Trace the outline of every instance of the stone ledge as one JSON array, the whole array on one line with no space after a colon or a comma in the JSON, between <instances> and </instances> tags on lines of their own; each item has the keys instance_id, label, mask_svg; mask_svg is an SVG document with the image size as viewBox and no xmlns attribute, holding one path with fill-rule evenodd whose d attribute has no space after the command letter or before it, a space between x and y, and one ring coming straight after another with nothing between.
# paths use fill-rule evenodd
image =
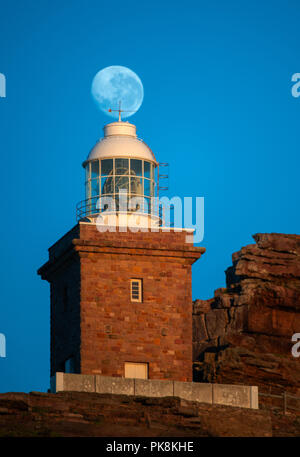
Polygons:
<instances>
[{"instance_id":1,"label":"stone ledge","mask_svg":"<svg viewBox=\"0 0 300 457\"><path fill-rule=\"evenodd\" d=\"M254 386L215 384L191 382L137 379L131 378L112 377L97 375L73 374L57 372L51 379L51 392L54 393L65 391L77 391L108 394L106 393L150 397L178 397L185 400L203 403L215 404L231 406L243 408L258 409L258 387Z\"/></svg>"}]
</instances>

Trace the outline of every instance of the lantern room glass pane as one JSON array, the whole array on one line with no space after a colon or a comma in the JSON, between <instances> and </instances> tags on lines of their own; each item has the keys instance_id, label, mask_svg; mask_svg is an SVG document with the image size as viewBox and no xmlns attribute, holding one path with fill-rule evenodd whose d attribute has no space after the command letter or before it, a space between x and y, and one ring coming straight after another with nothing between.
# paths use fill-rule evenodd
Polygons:
<instances>
[{"instance_id":1,"label":"lantern room glass pane","mask_svg":"<svg viewBox=\"0 0 300 457\"><path fill-rule=\"evenodd\" d=\"M150 198L144 198L144 205L143 212L146 213L150 214L151 212L151 205Z\"/></svg>"},{"instance_id":2,"label":"lantern room glass pane","mask_svg":"<svg viewBox=\"0 0 300 457\"><path fill-rule=\"evenodd\" d=\"M149 196L151 195L150 192L150 185L151 181L147 179L144 179L144 194L145 196Z\"/></svg>"},{"instance_id":3,"label":"lantern room glass pane","mask_svg":"<svg viewBox=\"0 0 300 457\"><path fill-rule=\"evenodd\" d=\"M86 199L90 198L90 183L91 182L87 181L85 187L86 185L85 190L86 194L85 192Z\"/></svg>"},{"instance_id":4,"label":"lantern room glass pane","mask_svg":"<svg viewBox=\"0 0 300 457\"><path fill-rule=\"evenodd\" d=\"M131 175L138 176L142 176L142 160L135 159L131 159Z\"/></svg>"},{"instance_id":5,"label":"lantern room glass pane","mask_svg":"<svg viewBox=\"0 0 300 457\"><path fill-rule=\"evenodd\" d=\"M129 205L128 208L130 212L143 212L144 210L144 197L139 195L140 196L134 196L132 195L130 199Z\"/></svg>"},{"instance_id":6,"label":"lantern room glass pane","mask_svg":"<svg viewBox=\"0 0 300 457\"><path fill-rule=\"evenodd\" d=\"M110 176L109 176L105 178L101 178L101 194L113 194L114 192L114 177Z\"/></svg>"},{"instance_id":7,"label":"lantern room glass pane","mask_svg":"<svg viewBox=\"0 0 300 457\"><path fill-rule=\"evenodd\" d=\"M90 177L89 175L90 165L89 167L90 163L87 163L85 169L85 179L87 182Z\"/></svg>"},{"instance_id":8,"label":"lantern room glass pane","mask_svg":"<svg viewBox=\"0 0 300 457\"><path fill-rule=\"evenodd\" d=\"M98 199L98 208L102 211L115 211L115 200L113 195L107 195Z\"/></svg>"},{"instance_id":9,"label":"lantern room glass pane","mask_svg":"<svg viewBox=\"0 0 300 457\"><path fill-rule=\"evenodd\" d=\"M142 178L139 178L131 177L131 194L136 194L143 195L143 187Z\"/></svg>"},{"instance_id":10,"label":"lantern room glass pane","mask_svg":"<svg viewBox=\"0 0 300 457\"><path fill-rule=\"evenodd\" d=\"M115 179L115 193L118 194L119 192L119 190L124 189L129 193L129 177L125 176L116 176Z\"/></svg>"},{"instance_id":11,"label":"lantern room glass pane","mask_svg":"<svg viewBox=\"0 0 300 457\"><path fill-rule=\"evenodd\" d=\"M92 161L91 164L91 177L92 179L100 177L99 176L99 162L97 159L96 161Z\"/></svg>"},{"instance_id":12,"label":"lantern room glass pane","mask_svg":"<svg viewBox=\"0 0 300 457\"><path fill-rule=\"evenodd\" d=\"M94 198L90 200L90 208L92 213L96 212L97 208L97 198Z\"/></svg>"},{"instance_id":13,"label":"lantern room glass pane","mask_svg":"<svg viewBox=\"0 0 300 457\"><path fill-rule=\"evenodd\" d=\"M91 195L92 197L100 195L99 194L99 180L97 179L93 179L91 182Z\"/></svg>"},{"instance_id":14,"label":"lantern room glass pane","mask_svg":"<svg viewBox=\"0 0 300 457\"><path fill-rule=\"evenodd\" d=\"M121 195L117 194L114 197L116 208L117 211L126 212L128 211L128 203L129 199L128 195L127 197L121 193Z\"/></svg>"},{"instance_id":15,"label":"lantern room glass pane","mask_svg":"<svg viewBox=\"0 0 300 457\"><path fill-rule=\"evenodd\" d=\"M115 159L115 175L129 175L129 159L121 158L117 158L119 159Z\"/></svg>"},{"instance_id":16,"label":"lantern room glass pane","mask_svg":"<svg viewBox=\"0 0 300 457\"><path fill-rule=\"evenodd\" d=\"M103 159L105 160L101 160L101 175L112 175L113 173L113 159Z\"/></svg>"},{"instance_id":17,"label":"lantern room glass pane","mask_svg":"<svg viewBox=\"0 0 300 457\"><path fill-rule=\"evenodd\" d=\"M154 197L155 195L155 185L154 181L151 181L151 197Z\"/></svg>"},{"instance_id":18,"label":"lantern room glass pane","mask_svg":"<svg viewBox=\"0 0 300 457\"><path fill-rule=\"evenodd\" d=\"M151 178L151 170L150 166L151 166L150 162L148 162L144 161L144 177L149 178Z\"/></svg>"}]
</instances>

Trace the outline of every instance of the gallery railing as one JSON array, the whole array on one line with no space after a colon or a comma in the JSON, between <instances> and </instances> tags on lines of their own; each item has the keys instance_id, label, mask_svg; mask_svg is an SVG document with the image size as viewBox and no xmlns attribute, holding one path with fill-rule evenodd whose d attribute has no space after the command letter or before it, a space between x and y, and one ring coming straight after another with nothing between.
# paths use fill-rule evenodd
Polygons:
<instances>
[{"instance_id":1,"label":"gallery railing","mask_svg":"<svg viewBox=\"0 0 300 457\"><path fill-rule=\"evenodd\" d=\"M95 217L99 214L107 210L109 206L104 204L101 210L101 196L95 196L81 201L76 205L76 220L78 221L90 217ZM140 205L136 205L136 209L126 209L130 213L150 214L161 219L163 212L161 206L157 208L155 203L153 204L148 198L148 203L144 202L142 197ZM116 205L116 212L119 212L118 203ZM151 207L152 203L154 208Z\"/></svg>"}]
</instances>

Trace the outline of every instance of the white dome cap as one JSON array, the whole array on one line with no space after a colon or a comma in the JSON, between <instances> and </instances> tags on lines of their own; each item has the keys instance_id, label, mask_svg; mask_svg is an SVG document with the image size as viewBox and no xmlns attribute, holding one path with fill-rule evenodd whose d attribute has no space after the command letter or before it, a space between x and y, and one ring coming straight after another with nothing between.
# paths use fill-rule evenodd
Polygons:
<instances>
[{"instance_id":1,"label":"white dome cap","mask_svg":"<svg viewBox=\"0 0 300 457\"><path fill-rule=\"evenodd\" d=\"M108 124L104 127L104 138L99 140L90 152L86 160L82 165L85 166L86 162L97 159L101 159L119 157L124 157L142 159L150 161L156 165L157 163L154 155L150 148L141 140L137 138L136 131L136 126L127 122L120 121Z\"/></svg>"}]
</instances>

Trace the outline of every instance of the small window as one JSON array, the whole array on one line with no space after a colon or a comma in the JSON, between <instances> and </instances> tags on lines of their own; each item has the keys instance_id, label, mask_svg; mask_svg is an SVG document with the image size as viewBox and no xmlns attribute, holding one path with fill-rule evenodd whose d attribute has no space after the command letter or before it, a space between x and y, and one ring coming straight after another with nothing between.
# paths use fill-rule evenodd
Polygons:
<instances>
[{"instance_id":1,"label":"small window","mask_svg":"<svg viewBox=\"0 0 300 457\"><path fill-rule=\"evenodd\" d=\"M131 301L138 302L142 302L142 280L140 279L131 279Z\"/></svg>"},{"instance_id":2,"label":"small window","mask_svg":"<svg viewBox=\"0 0 300 457\"><path fill-rule=\"evenodd\" d=\"M70 357L65 361L64 372L67 373L75 373L75 362L74 357Z\"/></svg>"},{"instance_id":3,"label":"small window","mask_svg":"<svg viewBox=\"0 0 300 457\"><path fill-rule=\"evenodd\" d=\"M124 368L125 374L125 378L146 379L148 379L148 363L139 363L125 362L125 366Z\"/></svg>"}]
</instances>

